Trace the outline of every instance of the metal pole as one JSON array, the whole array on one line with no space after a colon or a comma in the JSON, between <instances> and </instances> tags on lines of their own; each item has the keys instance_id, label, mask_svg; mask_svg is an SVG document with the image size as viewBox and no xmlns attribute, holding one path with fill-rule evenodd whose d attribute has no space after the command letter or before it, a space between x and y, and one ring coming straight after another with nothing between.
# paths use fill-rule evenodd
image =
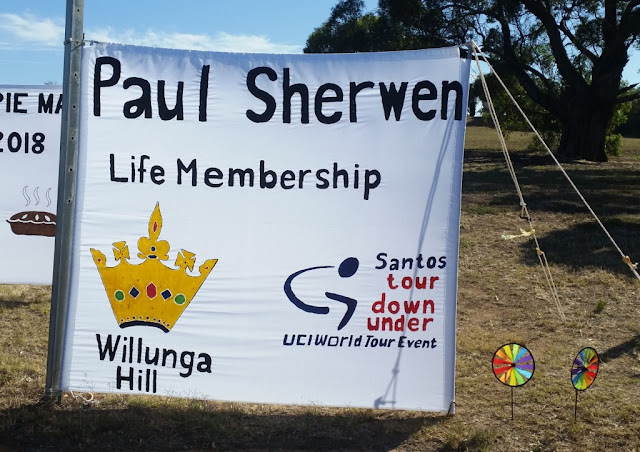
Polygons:
<instances>
[{"instance_id":1,"label":"metal pole","mask_svg":"<svg viewBox=\"0 0 640 452\"><path fill-rule=\"evenodd\" d=\"M66 330L70 282L71 250L74 226L74 220L78 147L81 57L82 57L84 0L67 0L63 82L63 100L61 124L60 153L57 207L57 218L51 303L45 398L61 397L62 360Z\"/></svg>"}]
</instances>

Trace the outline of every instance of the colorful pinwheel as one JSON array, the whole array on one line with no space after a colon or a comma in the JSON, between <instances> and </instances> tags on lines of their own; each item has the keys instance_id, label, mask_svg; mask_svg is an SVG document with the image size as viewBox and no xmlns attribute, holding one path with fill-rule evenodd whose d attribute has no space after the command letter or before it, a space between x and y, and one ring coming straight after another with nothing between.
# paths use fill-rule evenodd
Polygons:
<instances>
[{"instance_id":1,"label":"colorful pinwheel","mask_svg":"<svg viewBox=\"0 0 640 452\"><path fill-rule=\"evenodd\" d=\"M578 394L580 391L584 391L592 385L598 373L600 360L596 350L590 347L585 347L578 353L574 359L571 371L571 381L576 391L575 395L574 420L577 420Z\"/></svg>"},{"instance_id":2,"label":"colorful pinwheel","mask_svg":"<svg viewBox=\"0 0 640 452\"><path fill-rule=\"evenodd\" d=\"M530 351L525 347L516 343L510 343L499 348L494 355L493 360L493 373L502 383L508 386L513 387L524 385L533 375L535 368L535 364L534 359Z\"/></svg>"},{"instance_id":3,"label":"colorful pinwheel","mask_svg":"<svg viewBox=\"0 0 640 452\"><path fill-rule=\"evenodd\" d=\"M578 353L574 359L571 371L571 378L573 386L577 391L581 391L585 390L591 386L595 380L599 369L599 357L595 349L589 347L585 347Z\"/></svg>"}]
</instances>

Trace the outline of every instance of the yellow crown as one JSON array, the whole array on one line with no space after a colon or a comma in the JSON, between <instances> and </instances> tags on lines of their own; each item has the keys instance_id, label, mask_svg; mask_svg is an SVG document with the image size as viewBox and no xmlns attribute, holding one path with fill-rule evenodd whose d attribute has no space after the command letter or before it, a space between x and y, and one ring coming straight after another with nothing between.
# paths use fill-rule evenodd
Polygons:
<instances>
[{"instance_id":1,"label":"yellow crown","mask_svg":"<svg viewBox=\"0 0 640 452\"><path fill-rule=\"evenodd\" d=\"M118 265L108 268L105 255L97 249L91 249L94 262L99 272L116 319L121 328L137 325L155 326L168 333L196 294L216 263L217 259L206 260L199 268L200 274L192 276L187 273L187 268L192 271L196 261L195 254L182 249L178 254L175 263L176 269L171 268L160 262L169 259L168 253L171 245L166 241L158 239L162 226L162 218L158 202L149 220L149 236L138 239L139 258L144 260L141 264L133 265L128 262L130 258L128 247L124 241L113 243L113 252Z\"/></svg>"}]
</instances>

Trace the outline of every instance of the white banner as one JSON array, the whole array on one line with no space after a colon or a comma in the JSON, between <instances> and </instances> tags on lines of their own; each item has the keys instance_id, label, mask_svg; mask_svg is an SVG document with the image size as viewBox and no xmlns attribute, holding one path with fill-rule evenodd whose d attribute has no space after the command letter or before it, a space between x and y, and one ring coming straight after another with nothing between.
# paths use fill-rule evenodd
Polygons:
<instances>
[{"instance_id":1,"label":"white banner","mask_svg":"<svg viewBox=\"0 0 640 452\"><path fill-rule=\"evenodd\" d=\"M0 247L5 258L0 265L0 284L52 284L52 275L56 222L56 212L60 139L60 122L62 102L62 87L49 85L30 86L0 85L0 185L2 193L0 200Z\"/></svg>"},{"instance_id":2,"label":"white banner","mask_svg":"<svg viewBox=\"0 0 640 452\"><path fill-rule=\"evenodd\" d=\"M403 52L338 55L279 55L210 53L98 44L84 49L76 227L73 246L71 304L61 390L154 394L247 402L393 408L447 411L454 397L456 295L461 179L469 67L456 48Z\"/></svg>"}]
</instances>

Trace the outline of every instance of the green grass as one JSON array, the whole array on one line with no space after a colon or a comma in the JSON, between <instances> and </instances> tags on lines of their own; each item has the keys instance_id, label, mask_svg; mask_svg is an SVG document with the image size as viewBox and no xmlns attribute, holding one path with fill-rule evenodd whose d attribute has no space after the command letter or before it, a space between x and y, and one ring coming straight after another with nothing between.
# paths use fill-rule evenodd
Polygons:
<instances>
[{"instance_id":1,"label":"green grass","mask_svg":"<svg viewBox=\"0 0 640 452\"><path fill-rule=\"evenodd\" d=\"M628 158L636 159L640 159L640 138L624 138L623 140L622 155Z\"/></svg>"},{"instance_id":2,"label":"green grass","mask_svg":"<svg viewBox=\"0 0 640 452\"><path fill-rule=\"evenodd\" d=\"M640 282L636 280L548 156L527 150L529 136L522 134L509 135L511 155L540 246L548 258L566 322L561 320L540 266L532 236L504 240L502 235L517 235L531 226L520 217L520 205L493 130L471 126L467 131L462 202L457 330L456 415L444 416L418 412L227 403L154 397L93 394L65 394L59 406L40 403L44 388L50 287L0 286L0 446L32 451L145 450L208 450L479 451L558 451L591 450L640 451ZM623 153L604 164L572 163L564 166L625 253L640 261L640 140L625 140ZM498 347L510 341L524 342L536 357L536 371L530 382L514 391L515 420L511 421L510 391L491 373L491 358ZM593 387L579 394L578 419L574 421L575 394L568 375L574 354L587 345L599 351L603 364Z\"/></svg>"},{"instance_id":3,"label":"green grass","mask_svg":"<svg viewBox=\"0 0 640 452\"><path fill-rule=\"evenodd\" d=\"M482 126L467 127L465 145L465 149L478 150L501 150L499 136L496 129ZM526 150L531 142L533 134L528 132L507 132L505 136L508 149L512 151Z\"/></svg>"},{"instance_id":4,"label":"green grass","mask_svg":"<svg viewBox=\"0 0 640 452\"><path fill-rule=\"evenodd\" d=\"M596 307L594 309L594 313L598 314L602 313L605 309L607 304L607 300L600 300L596 303Z\"/></svg>"}]
</instances>

